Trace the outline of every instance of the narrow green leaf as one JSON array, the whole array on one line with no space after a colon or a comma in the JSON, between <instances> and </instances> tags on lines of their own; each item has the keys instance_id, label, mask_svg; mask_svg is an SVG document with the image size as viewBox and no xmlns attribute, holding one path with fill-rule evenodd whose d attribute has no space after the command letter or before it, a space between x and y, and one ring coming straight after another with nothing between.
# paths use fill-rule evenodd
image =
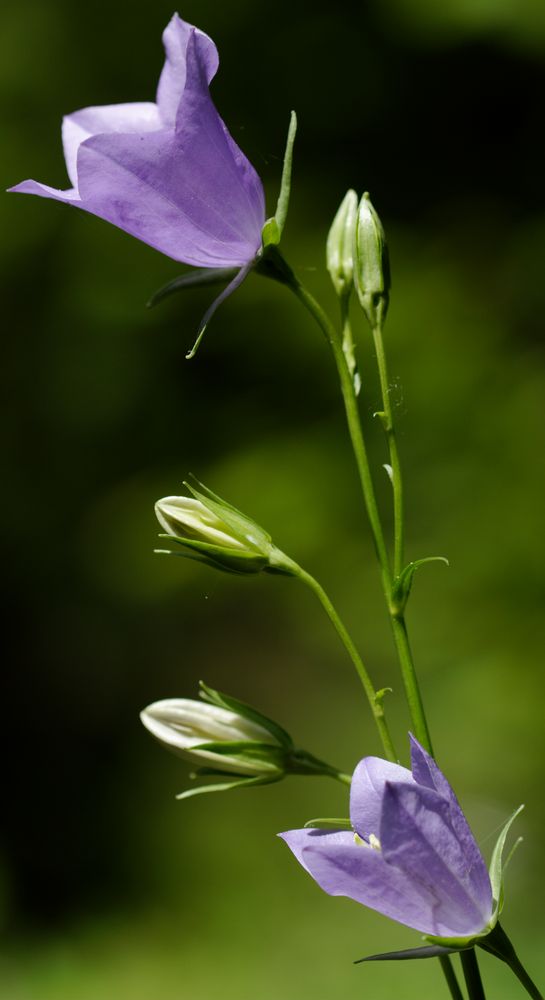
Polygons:
<instances>
[{"instance_id":1,"label":"narrow green leaf","mask_svg":"<svg viewBox=\"0 0 545 1000\"><path fill-rule=\"evenodd\" d=\"M291 114L287 140L284 158L280 192L274 217L278 228L278 239L274 242L279 242L283 231L287 216L291 187L291 180L293 157L293 150L297 128L297 118L294 110Z\"/></svg>"},{"instance_id":2,"label":"narrow green leaf","mask_svg":"<svg viewBox=\"0 0 545 1000\"><path fill-rule=\"evenodd\" d=\"M147 308L151 308L172 295L192 287L207 286L230 281L237 272L239 268L200 268L189 271L170 281L155 292L147 303Z\"/></svg>"},{"instance_id":3,"label":"narrow green leaf","mask_svg":"<svg viewBox=\"0 0 545 1000\"><path fill-rule=\"evenodd\" d=\"M176 800L183 800L201 794L226 791L242 787L247 787L268 784L278 780L276 777L262 776L256 777L244 777L231 782L224 782L216 784L204 785L192 789L188 789L183 792L176 795Z\"/></svg>"},{"instance_id":4,"label":"narrow green leaf","mask_svg":"<svg viewBox=\"0 0 545 1000\"><path fill-rule=\"evenodd\" d=\"M182 551L158 549L154 552L162 554L166 553L196 560L223 571L243 575L250 573L260 572L267 563L266 557L258 553L246 552L241 549L233 549L193 539L183 538L164 533L157 537L167 539L172 544L179 547Z\"/></svg>"},{"instance_id":5,"label":"narrow green leaf","mask_svg":"<svg viewBox=\"0 0 545 1000\"><path fill-rule=\"evenodd\" d=\"M304 828L327 828L353 830L350 820L347 818L318 818L307 821L304 825Z\"/></svg>"},{"instance_id":6,"label":"narrow green leaf","mask_svg":"<svg viewBox=\"0 0 545 1000\"><path fill-rule=\"evenodd\" d=\"M228 285L223 289L210 306L206 312L199 326L196 339L192 348L185 354L186 360L192 359L196 354L209 323L216 311L221 305L240 285L245 279L254 265L254 261L250 261L237 272L235 271L234 276Z\"/></svg>"},{"instance_id":7,"label":"narrow green leaf","mask_svg":"<svg viewBox=\"0 0 545 1000\"><path fill-rule=\"evenodd\" d=\"M524 808L524 805L520 805L506 822L500 833L492 854L489 872L495 907L494 917L497 918L501 912L503 905L503 876L505 868L502 859L506 838L512 824ZM508 857L506 864L509 862L515 848L513 848Z\"/></svg>"},{"instance_id":8,"label":"narrow green leaf","mask_svg":"<svg viewBox=\"0 0 545 1000\"><path fill-rule=\"evenodd\" d=\"M192 751L205 751L213 753L219 756L238 757L243 757L247 759L253 759L273 770L284 770L285 753L284 749L276 744L249 740L232 741L226 740L221 742L211 741L192 746Z\"/></svg>"},{"instance_id":9,"label":"narrow green leaf","mask_svg":"<svg viewBox=\"0 0 545 1000\"><path fill-rule=\"evenodd\" d=\"M371 961L386 961L393 960L398 961L435 958L454 953L464 949L435 945L430 945L406 950L383 953L365 957L355 961L354 964L359 964Z\"/></svg>"}]
</instances>

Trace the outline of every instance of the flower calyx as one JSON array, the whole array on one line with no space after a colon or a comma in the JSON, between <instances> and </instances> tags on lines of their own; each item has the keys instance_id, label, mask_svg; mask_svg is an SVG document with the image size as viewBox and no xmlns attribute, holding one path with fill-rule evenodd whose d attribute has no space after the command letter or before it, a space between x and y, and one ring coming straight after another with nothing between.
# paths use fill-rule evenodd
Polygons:
<instances>
[{"instance_id":1,"label":"flower calyx","mask_svg":"<svg viewBox=\"0 0 545 1000\"><path fill-rule=\"evenodd\" d=\"M160 499L155 505L156 517L166 533L159 536L170 541L176 547L167 549L156 549L158 553L182 556L201 562L223 571L242 575L264 571L292 575L296 565L273 544L270 535L254 521L200 483L196 487L187 482L183 482L191 496L170 496Z\"/></svg>"}]
</instances>

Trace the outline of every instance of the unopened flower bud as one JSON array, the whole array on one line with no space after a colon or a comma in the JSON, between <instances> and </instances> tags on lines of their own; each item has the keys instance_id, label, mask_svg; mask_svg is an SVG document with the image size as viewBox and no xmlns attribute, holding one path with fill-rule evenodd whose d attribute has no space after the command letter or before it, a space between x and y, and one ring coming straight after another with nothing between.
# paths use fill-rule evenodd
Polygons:
<instances>
[{"instance_id":1,"label":"unopened flower bud","mask_svg":"<svg viewBox=\"0 0 545 1000\"><path fill-rule=\"evenodd\" d=\"M156 516L167 534L172 538L179 550L156 550L171 554L182 555L232 573L254 573L262 571L291 573L293 563L273 545L270 535L252 520L202 485L197 489L187 483L183 483L193 495L164 497L155 504Z\"/></svg>"},{"instance_id":2,"label":"unopened flower bud","mask_svg":"<svg viewBox=\"0 0 545 1000\"><path fill-rule=\"evenodd\" d=\"M389 258L385 235L381 222L370 200L369 193L364 193L358 208L354 240L354 282L361 305L372 328L379 326L385 318L389 300L390 278Z\"/></svg>"},{"instance_id":3,"label":"unopened flower bud","mask_svg":"<svg viewBox=\"0 0 545 1000\"><path fill-rule=\"evenodd\" d=\"M336 214L327 237L326 252L326 261L328 270L337 295L342 298L350 293L353 281L353 257L356 221L358 208L358 200L356 192L350 188L346 194Z\"/></svg>"},{"instance_id":4,"label":"unopened flower bud","mask_svg":"<svg viewBox=\"0 0 545 1000\"><path fill-rule=\"evenodd\" d=\"M223 779L221 784L201 785L180 794L178 798L237 787L275 782L290 774L321 774L339 777L338 771L304 751L296 749L290 736L281 726L249 705L215 690L200 682L200 701L188 699L165 699L149 705L140 715L143 725L164 747L198 765L197 776L219 775Z\"/></svg>"},{"instance_id":5,"label":"unopened flower bud","mask_svg":"<svg viewBox=\"0 0 545 1000\"><path fill-rule=\"evenodd\" d=\"M196 764L213 766L216 770L243 775L255 776L264 774L279 776L283 773L282 760L283 753L279 743L265 728L238 714L225 708L194 700L173 698L162 700L149 705L141 714L141 721L151 734L166 748ZM250 753L257 743L259 755Z\"/></svg>"}]
</instances>

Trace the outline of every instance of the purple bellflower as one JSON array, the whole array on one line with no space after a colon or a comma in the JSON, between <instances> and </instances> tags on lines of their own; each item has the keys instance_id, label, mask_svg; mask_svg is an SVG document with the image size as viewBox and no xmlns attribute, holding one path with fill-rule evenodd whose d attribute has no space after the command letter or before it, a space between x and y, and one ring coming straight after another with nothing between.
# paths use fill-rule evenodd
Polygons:
<instances>
[{"instance_id":1,"label":"purple bellflower","mask_svg":"<svg viewBox=\"0 0 545 1000\"><path fill-rule=\"evenodd\" d=\"M260 250L265 219L265 203L262 185L257 173L231 137L210 98L209 85L219 66L217 47L205 33L187 23L175 13L162 36L167 57L159 81L155 103L143 102L85 108L63 118L62 135L65 161L72 188L61 191L33 180L26 180L9 190L50 198L73 205L106 220L177 261L213 270L217 278L236 275L215 303L214 307L239 285L253 265Z\"/></svg>"},{"instance_id":2,"label":"purple bellflower","mask_svg":"<svg viewBox=\"0 0 545 1000\"><path fill-rule=\"evenodd\" d=\"M436 763L411 736L411 770L376 757L365 757L356 767L351 784L350 811L352 830L328 831L317 829L292 830L281 835L300 863L328 894L346 896L434 939L460 941L486 935L497 920L497 906L486 865L453 791Z\"/></svg>"}]
</instances>

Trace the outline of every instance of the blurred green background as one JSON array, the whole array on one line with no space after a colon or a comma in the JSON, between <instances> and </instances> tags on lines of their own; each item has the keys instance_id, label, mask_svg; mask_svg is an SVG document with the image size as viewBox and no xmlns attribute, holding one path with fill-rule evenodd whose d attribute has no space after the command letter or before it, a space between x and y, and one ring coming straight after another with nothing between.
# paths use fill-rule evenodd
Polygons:
<instances>
[{"instance_id":1,"label":"blurred green background","mask_svg":"<svg viewBox=\"0 0 545 1000\"><path fill-rule=\"evenodd\" d=\"M284 290L253 275L217 315L194 362L183 361L211 293L196 290L147 312L146 298L181 268L107 224L51 202L11 196L2 198L3 347L4 569L8 682L2 726L11 789L5 797L0 870L2 927L1 1000L203 1000L445 997L437 963L354 968L352 960L371 952L417 944L419 936L343 899L330 900L302 871L274 835L313 816L345 813L345 792L325 779L291 779L277 786L178 803L173 795L187 786L189 768L154 744L137 720L140 708L161 696L193 696L200 677L277 717L304 747L346 769L379 746L350 664L314 599L291 580L224 578L195 564L155 557L154 499L177 491L190 471L269 528L277 544L321 578L352 628L378 685L395 688L388 704L399 743L408 725L330 356L317 329ZM394 0L353 4L187 0L180 13L216 39L222 62L212 92L225 121L264 179L270 208L275 204L289 110L297 108L300 125L285 253L320 298L335 308L322 263L328 223L347 188L369 189L387 227L393 264L393 293L387 338L407 487L408 557L445 554L451 566L429 566L416 581L408 618L438 756L458 792L486 855L499 825L520 801L528 805L517 829L526 839L510 869L504 924L536 978L545 981L541 901L545 879L543 831L545 585L543 528L545 235L543 116L545 68L545 8L541 0ZM118 0L80 8L65 0L6 4L1 15L2 186L30 177L66 187L60 137L61 115L86 105L152 99L163 59L160 36L173 8ZM363 322L356 318L364 392L362 403L381 500L389 508L384 442L372 418L378 399L372 352ZM495 1000L523 995L507 970L483 956L486 981Z\"/></svg>"}]
</instances>

